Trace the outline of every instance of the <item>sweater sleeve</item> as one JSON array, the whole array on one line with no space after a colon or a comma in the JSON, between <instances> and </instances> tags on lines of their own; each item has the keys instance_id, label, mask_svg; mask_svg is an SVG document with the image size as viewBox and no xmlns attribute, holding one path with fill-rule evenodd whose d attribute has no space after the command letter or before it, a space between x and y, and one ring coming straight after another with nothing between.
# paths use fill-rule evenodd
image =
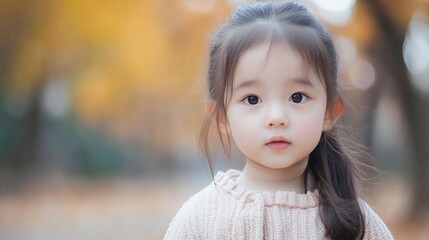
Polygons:
<instances>
[{"instance_id":1,"label":"sweater sleeve","mask_svg":"<svg viewBox=\"0 0 429 240\"><path fill-rule=\"evenodd\" d=\"M195 203L195 196L186 201L181 208L177 213L170 224L164 237L164 240L188 239L202 239L198 235L198 226L195 226L197 216L194 201Z\"/></svg>"},{"instance_id":2,"label":"sweater sleeve","mask_svg":"<svg viewBox=\"0 0 429 240\"><path fill-rule=\"evenodd\" d=\"M387 227L383 221L372 209L366 202L362 201L362 209L364 213L365 217L365 235L364 240L389 240L394 239L390 231Z\"/></svg>"}]
</instances>

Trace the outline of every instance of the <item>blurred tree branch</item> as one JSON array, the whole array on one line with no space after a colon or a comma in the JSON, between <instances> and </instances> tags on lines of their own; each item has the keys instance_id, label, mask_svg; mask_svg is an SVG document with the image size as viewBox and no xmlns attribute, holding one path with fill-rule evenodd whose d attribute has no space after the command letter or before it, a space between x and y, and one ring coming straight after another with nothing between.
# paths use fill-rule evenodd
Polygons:
<instances>
[{"instance_id":1,"label":"blurred tree branch","mask_svg":"<svg viewBox=\"0 0 429 240\"><path fill-rule=\"evenodd\" d=\"M10 1L2 3L6 6L0 13L0 74L0 85L1 83L0 101L2 104L10 94L10 83L14 80L11 76L10 71L14 62L13 60L16 54L29 38L35 22L35 16L32 12L34 9L34 2L21 3L19 2ZM21 131L14 130L14 134L20 134L15 138L19 140L9 150L10 154L6 158L6 166L11 169L13 177L17 180L29 172L35 166L35 162L37 158L37 151L41 111L40 106L40 96L43 83L44 76L39 76L34 81L38 83L35 90L30 93L28 106L21 119L19 127ZM2 131L10 127L8 123L14 119L4 118L2 121Z\"/></svg>"},{"instance_id":2,"label":"blurred tree branch","mask_svg":"<svg viewBox=\"0 0 429 240\"><path fill-rule=\"evenodd\" d=\"M375 60L381 64L382 72L389 72L391 77L387 78L394 87L398 102L404 111L406 126L410 136L410 140L409 145L412 152L411 158L405 161L410 164L410 176L412 181L413 193L413 202L411 216L418 217L425 213L429 208L429 179L427 177L429 166L429 151L426 146L429 142L429 113L427 110L427 103L424 97L419 94L412 86L403 57L402 50L406 32L406 28L398 26L389 16L386 9L380 0L362 0L368 8L377 25L378 30L373 37L372 45L369 49L369 53ZM397 5L396 8L400 8L400 4Z\"/></svg>"}]
</instances>

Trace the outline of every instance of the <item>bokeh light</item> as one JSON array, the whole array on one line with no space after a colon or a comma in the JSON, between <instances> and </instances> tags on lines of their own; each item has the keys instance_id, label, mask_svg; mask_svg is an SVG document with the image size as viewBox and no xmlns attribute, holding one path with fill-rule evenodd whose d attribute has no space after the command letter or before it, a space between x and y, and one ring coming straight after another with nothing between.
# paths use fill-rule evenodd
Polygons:
<instances>
[{"instance_id":1,"label":"bokeh light","mask_svg":"<svg viewBox=\"0 0 429 240\"><path fill-rule=\"evenodd\" d=\"M333 25L340 25L338 26L345 25L349 21L353 14L354 4L355 6L355 0L311 0L312 3L318 7L320 16L329 23Z\"/></svg>"},{"instance_id":2,"label":"bokeh light","mask_svg":"<svg viewBox=\"0 0 429 240\"><path fill-rule=\"evenodd\" d=\"M375 71L375 70L372 64L368 61L360 59L360 60L355 61L351 66L351 67L349 71L349 80L353 87L360 90L366 90L370 88L374 83L376 78Z\"/></svg>"},{"instance_id":3,"label":"bokeh light","mask_svg":"<svg viewBox=\"0 0 429 240\"><path fill-rule=\"evenodd\" d=\"M191 11L197 13L206 13L211 11L214 10L216 2L215 0L183 0L183 3L186 8Z\"/></svg>"},{"instance_id":4,"label":"bokeh light","mask_svg":"<svg viewBox=\"0 0 429 240\"><path fill-rule=\"evenodd\" d=\"M353 41L349 38L341 35L335 38L340 60L341 62L347 66L351 65L356 59L357 57L357 50L355 45Z\"/></svg>"},{"instance_id":5,"label":"bokeh light","mask_svg":"<svg viewBox=\"0 0 429 240\"><path fill-rule=\"evenodd\" d=\"M424 93L429 93L429 29L429 25L425 21L419 20L416 16L420 15L415 13L415 17L411 21L409 25L408 32L405 39L403 47L403 54L405 63L408 69L411 74L412 83L417 90Z\"/></svg>"}]
</instances>

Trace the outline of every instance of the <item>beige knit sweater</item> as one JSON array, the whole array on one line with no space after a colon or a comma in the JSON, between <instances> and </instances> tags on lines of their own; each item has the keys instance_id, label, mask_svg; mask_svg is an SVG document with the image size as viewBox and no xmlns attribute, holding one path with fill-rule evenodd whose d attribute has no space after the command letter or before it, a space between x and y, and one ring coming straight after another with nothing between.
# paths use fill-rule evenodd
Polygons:
<instances>
[{"instance_id":1,"label":"beige knit sweater","mask_svg":"<svg viewBox=\"0 0 429 240\"><path fill-rule=\"evenodd\" d=\"M274 193L268 192L259 192L246 189L236 183L235 179L239 176L240 172L236 170L229 170L225 173L219 172L215 177L214 182L188 200L175 216L168 229L164 239L298 239L323 239L325 231L318 212L318 190L305 194L297 194L293 192L278 191ZM366 234L364 239L394 239L384 223L368 205L362 203L366 220Z\"/></svg>"}]
</instances>

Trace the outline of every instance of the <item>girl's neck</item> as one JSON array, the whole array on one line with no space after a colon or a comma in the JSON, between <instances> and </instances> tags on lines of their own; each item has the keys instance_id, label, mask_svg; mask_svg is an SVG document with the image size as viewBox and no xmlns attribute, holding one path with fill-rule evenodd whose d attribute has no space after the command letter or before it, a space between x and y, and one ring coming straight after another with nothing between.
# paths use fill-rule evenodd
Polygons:
<instances>
[{"instance_id":1,"label":"girl's neck","mask_svg":"<svg viewBox=\"0 0 429 240\"><path fill-rule=\"evenodd\" d=\"M300 161L296 164L284 169L274 169L263 166L251 160L247 160L244 168L241 174L237 179L237 183L249 190L254 190L262 192L265 191L275 192L280 190L281 191L295 192L300 194L304 193L304 184L305 170L308 163L308 157L307 159Z\"/></svg>"}]
</instances>

